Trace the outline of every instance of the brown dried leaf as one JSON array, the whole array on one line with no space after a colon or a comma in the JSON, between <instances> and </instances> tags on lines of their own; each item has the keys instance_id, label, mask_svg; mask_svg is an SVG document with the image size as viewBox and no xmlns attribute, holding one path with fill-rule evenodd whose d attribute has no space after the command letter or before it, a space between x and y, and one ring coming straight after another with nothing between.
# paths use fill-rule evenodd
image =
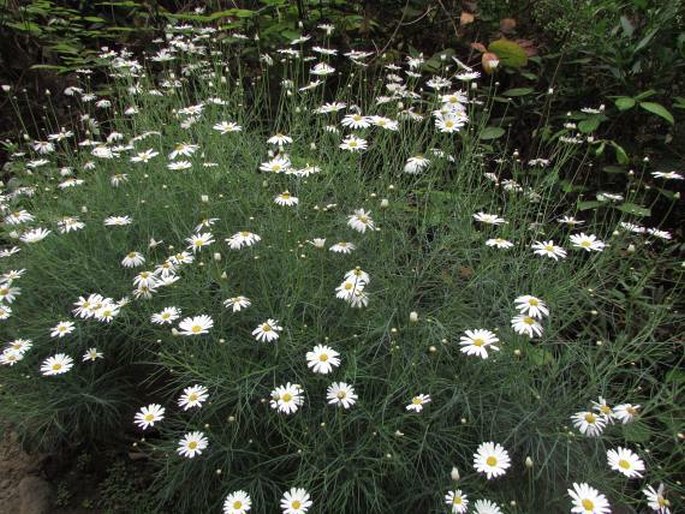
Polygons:
<instances>
[{"instance_id":1,"label":"brown dried leaf","mask_svg":"<svg viewBox=\"0 0 685 514\"><path fill-rule=\"evenodd\" d=\"M460 17L460 24L461 26L469 24L474 22L475 20L475 16L471 13L464 11L462 11Z\"/></svg>"},{"instance_id":2,"label":"brown dried leaf","mask_svg":"<svg viewBox=\"0 0 685 514\"><path fill-rule=\"evenodd\" d=\"M516 19L512 18L504 18L500 20L500 30L504 33L510 33L514 31L517 25Z\"/></svg>"},{"instance_id":3,"label":"brown dried leaf","mask_svg":"<svg viewBox=\"0 0 685 514\"><path fill-rule=\"evenodd\" d=\"M476 50L482 53L488 52L487 51L487 49L483 44L479 43L471 43L471 47Z\"/></svg>"}]
</instances>

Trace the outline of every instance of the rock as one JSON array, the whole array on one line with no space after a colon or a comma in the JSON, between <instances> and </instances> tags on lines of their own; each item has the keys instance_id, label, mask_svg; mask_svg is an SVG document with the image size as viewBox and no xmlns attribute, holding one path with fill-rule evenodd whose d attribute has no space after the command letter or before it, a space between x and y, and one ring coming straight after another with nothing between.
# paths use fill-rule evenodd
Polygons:
<instances>
[{"instance_id":1,"label":"rock","mask_svg":"<svg viewBox=\"0 0 685 514\"><path fill-rule=\"evenodd\" d=\"M19 514L50 514L52 503L52 489L49 483L45 480L36 476L26 476L19 482L19 493L21 501Z\"/></svg>"}]
</instances>

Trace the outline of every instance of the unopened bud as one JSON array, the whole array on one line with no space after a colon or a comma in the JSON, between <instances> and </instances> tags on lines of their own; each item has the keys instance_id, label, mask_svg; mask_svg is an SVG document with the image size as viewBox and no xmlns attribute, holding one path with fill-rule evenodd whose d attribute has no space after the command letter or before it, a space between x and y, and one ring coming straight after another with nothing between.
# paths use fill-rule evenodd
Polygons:
<instances>
[{"instance_id":1,"label":"unopened bud","mask_svg":"<svg viewBox=\"0 0 685 514\"><path fill-rule=\"evenodd\" d=\"M455 466L454 465L450 473L450 475L451 479L456 482L460 480L460 475L457 467Z\"/></svg>"},{"instance_id":2,"label":"unopened bud","mask_svg":"<svg viewBox=\"0 0 685 514\"><path fill-rule=\"evenodd\" d=\"M410 322L415 323L419 322L418 321L418 314L416 311L412 311L411 313L410 311L409 318Z\"/></svg>"},{"instance_id":3,"label":"unopened bud","mask_svg":"<svg viewBox=\"0 0 685 514\"><path fill-rule=\"evenodd\" d=\"M532 468L534 463L533 462L532 458L529 456L527 456L525 460L525 466L530 469Z\"/></svg>"}]
</instances>

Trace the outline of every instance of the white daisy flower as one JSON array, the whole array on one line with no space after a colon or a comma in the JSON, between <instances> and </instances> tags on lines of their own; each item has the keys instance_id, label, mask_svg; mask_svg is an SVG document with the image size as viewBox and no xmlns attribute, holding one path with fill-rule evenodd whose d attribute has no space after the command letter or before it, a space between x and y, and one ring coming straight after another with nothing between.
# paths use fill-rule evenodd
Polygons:
<instances>
[{"instance_id":1,"label":"white daisy flower","mask_svg":"<svg viewBox=\"0 0 685 514\"><path fill-rule=\"evenodd\" d=\"M164 417L165 410L160 404L150 404L150 405L142 407L139 412L135 414L134 423L141 427L144 431L149 427L154 426L155 422L161 421Z\"/></svg>"},{"instance_id":2,"label":"white daisy flower","mask_svg":"<svg viewBox=\"0 0 685 514\"><path fill-rule=\"evenodd\" d=\"M358 397L355 393L353 387L344 382L333 382L327 389L327 399L329 404L334 405L341 406L345 409L348 409L355 404Z\"/></svg>"},{"instance_id":3,"label":"white daisy flower","mask_svg":"<svg viewBox=\"0 0 685 514\"><path fill-rule=\"evenodd\" d=\"M615 406L613 410L613 416L624 424L634 421L639 414L640 405L635 405L628 403Z\"/></svg>"},{"instance_id":4,"label":"white daisy flower","mask_svg":"<svg viewBox=\"0 0 685 514\"><path fill-rule=\"evenodd\" d=\"M652 510L658 514L671 514L670 508L671 504L664 494L664 485L661 483L656 491L651 485L641 491L647 496L648 505Z\"/></svg>"},{"instance_id":5,"label":"white daisy flower","mask_svg":"<svg viewBox=\"0 0 685 514\"><path fill-rule=\"evenodd\" d=\"M607 451L607 462L611 469L619 472L629 478L642 478L642 474L641 472L645 470L645 463L633 452L626 448L619 447L615 450L611 449Z\"/></svg>"},{"instance_id":6,"label":"white daisy flower","mask_svg":"<svg viewBox=\"0 0 685 514\"><path fill-rule=\"evenodd\" d=\"M587 235L583 233L578 234L570 235L570 239L574 247L583 249L589 252L594 251L601 252L606 247L605 243L598 239L597 239L595 235Z\"/></svg>"},{"instance_id":7,"label":"white daisy flower","mask_svg":"<svg viewBox=\"0 0 685 514\"><path fill-rule=\"evenodd\" d=\"M493 332L483 329L477 329L475 330L466 330L465 335L460 337L461 352L470 355L476 355L484 359L488 358L487 350L491 349L499 352L499 347L493 345L500 341Z\"/></svg>"},{"instance_id":8,"label":"white daisy flower","mask_svg":"<svg viewBox=\"0 0 685 514\"><path fill-rule=\"evenodd\" d=\"M73 366L73 359L67 355L62 353L59 353L46 359L42 364L40 370L44 376L52 376L62 374L68 372Z\"/></svg>"},{"instance_id":9,"label":"white daisy flower","mask_svg":"<svg viewBox=\"0 0 685 514\"><path fill-rule=\"evenodd\" d=\"M122 266L129 268L136 267L140 266L145 263L145 257L140 253L136 251L132 251L127 254L121 262Z\"/></svg>"},{"instance_id":10,"label":"white daisy flower","mask_svg":"<svg viewBox=\"0 0 685 514\"><path fill-rule=\"evenodd\" d=\"M246 309L252 305L250 299L244 296L238 296L227 299L222 304L227 308L231 308L233 313Z\"/></svg>"},{"instance_id":11,"label":"white daisy flower","mask_svg":"<svg viewBox=\"0 0 685 514\"><path fill-rule=\"evenodd\" d=\"M229 238L225 240L228 244L231 249L237 250L246 247L252 246L261 240L260 236L254 233L247 231L242 231L235 234Z\"/></svg>"},{"instance_id":12,"label":"white daisy flower","mask_svg":"<svg viewBox=\"0 0 685 514\"><path fill-rule=\"evenodd\" d=\"M201 385L196 385L185 388L177 403L181 407L186 411L190 408L197 407L201 407L203 402L207 400L208 396L208 389Z\"/></svg>"},{"instance_id":13,"label":"white daisy flower","mask_svg":"<svg viewBox=\"0 0 685 514\"><path fill-rule=\"evenodd\" d=\"M356 209L352 215L348 216L348 226L361 233L365 233L367 229L374 230L375 228L374 222L370 216L370 211L366 211L363 209Z\"/></svg>"},{"instance_id":14,"label":"white daisy flower","mask_svg":"<svg viewBox=\"0 0 685 514\"><path fill-rule=\"evenodd\" d=\"M423 405L432 402L430 395L426 394L420 394L413 397L411 403L405 407L407 411L421 412L423 409Z\"/></svg>"},{"instance_id":15,"label":"white daisy flower","mask_svg":"<svg viewBox=\"0 0 685 514\"><path fill-rule=\"evenodd\" d=\"M596 414L590 411L582 411L574 414L571 418L575 427L584 435L591 437L600 436L607 424L607 419L605 416Z\"/></svg>"},{"instance_id":16,"label":"white daisy flower","mask_svg":"<svg viewBox=\"0 0 685 514\"><path fill-rule=\"evenodd\" d=\"M474 456L474 467L477 472L485 474L488 480L505 474L511 464L508 452L499 444L491 442L482 442Z\"/></svg>"},{"instance_id":17,"label":"white daisy flower","mask_svg":"<svg viewBox=\"0 0 685 514\"><path fill-rule=\"evenodd\" d=\"M278 340L280 336L279 332L283 331L283 327L279 325L279 321L271 318L261 324L256 328L252 332L252 334L258 342L270 342Z\"/></svg>"},{"instance_id":18,"label":"white daisy flower","mask_svg":"<svg viewBox=\"0 0 685 514\"><path fill-rule=\"evenodd\" d=\"M239 490L231 493L226 497L223 506L223 514L245 514L251 510L251 506L252 504L251 499L247 492Z\"/></svg>"},{"instance_id":19,"label":"white daisy flower","mask_svg":"<svg viewBox=\"0 0 685 514\"><path fill-rule=\"evenodd\" d=\"M595 489L591 487L586 483L573 483L573 489L568 489L568 493L573 501L573 506L570 513L583 514L611 514L611 507L605 496L601 494Z\"/></svg>"},{"instance_id":20,"label":"white daisy flower","mask_svg":"<svg viewBox=\"0 0 685 514\"><path fill-rule=\"evenodd\" d=\"M526 335L531 338L542 335L543 329L542 325L534 318L525 314L521 314L512 318L511 323L511 327L517 334Z\"/></svg>"},{"instance_id":21,"label":"white daisy flower","mask_svg":"<svg viewBox=\"0 0 685 514\"><path fill-rule=\"evenodd\" d=\"M444 498L445 502L448 506L450 508L451 514L463 514L467 512L469 500L465 494L463 494L461 490L457 489L457 490L450 491L446 494Z\"/></svg>"},{"instance_id":22,"label":"white daisy flower","mask_svg":"<svg viewBox=\"0 0 685 514\"><path fill-rule=\"evenodd\" d=\"M528 295L524 295L516 298L514 301L516 309L521 313L537 319L541 319L544 317L549 315L549 311L544 301L534 296Z\"/></svg>"},{"instance_id":23,"label":"white daisy flower","mask_svg":"<svg viewBox=\"0 0 685 514\"><path fill-rule=\"evenodd\" d=\"M70 321L61 321L51 329L50 337L62 338L71 333L75 330L75 324Z\"/></svg>"},{"instance_id":24,"label":"white daisy flower","mask_svg":"<svg viewBox=\"0 0 685 514\"><path fill-rule=\"evenodd\" d=\"M211 317L207 315L199 315L201 316L189 317L182 320L179 324L179 335L190 336L200 335L209 333L209 329L213 328L214 323Z\"/></svg>"},{"instance_id":25,"label":"white daisy flower","mask_svg":"<svg viewBox=\"0 0 685 514\"><path fill-rule=\"evenodd\" d=\"M304 403L304 390L297 384L292 384L289 382L284 386L277 386L271 393L270 407L274 409L286 414L294 414Z\"/></svg>"},{"instance_id":26,"label":"white daisy flower","mask_svg":"<svg viewBox=\"0 0 685 514\"><path fill-rule=\"evenodd\" d=\"M561 247L554 244L553 240L541 242L536 241L532 246L535 255L546 256L555 260L563 259L567 256L566 251Z\"/></svg>"},{"instance_id":27,"label":"white daisy flower","mask_svg":"<svg viewBox=\"0 0 685 514\"><path fill-rule=\"evenodd\" d=\"M291 488L289 491L285 492L280 502L280 506L283 514L305 514L314 503L310 500L310 496L304 488Z\"/></svg>"},{"instance_id":28,"label":"white daisy flower","mask_svg":"<svg viewBox=\"0 0 685 514\"><path fill-rule=\"evenodd\" d=\"M177 453L182 456L189 458L192 458L202 453L208 446L208 439L205 437L203 432L197 431L196 431L185 434L178 444Z\"/></svg>"},{"instance_id":29,"label":"white daisy flower","mask_svg":"<svg viewBox=\"0 0 685 514\"><path fill-rule=\"evenodd\" d=\"M324 345L316 345L312 351L306 353L307 366L312 369L313 373L327 374L340 365L339 353L328 346Z\"/></svg>"}]
</instances>

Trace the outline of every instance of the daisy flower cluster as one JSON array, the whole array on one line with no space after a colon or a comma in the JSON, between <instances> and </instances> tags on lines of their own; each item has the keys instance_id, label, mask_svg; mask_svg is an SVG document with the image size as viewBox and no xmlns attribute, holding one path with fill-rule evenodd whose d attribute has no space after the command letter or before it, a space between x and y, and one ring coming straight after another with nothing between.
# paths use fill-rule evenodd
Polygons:
<instances>
[{"instance_id":1,"label":"daisy flower cluster","mask_svg":"<svg viewBox=\"0 0 685 514\"><path fill-rule=\"evenodd\" d=\"M145 60L125 50L102 49L98 58L117 95L95 92L85 72L82 83L64 91L81 112L73 126L25 134L13 145L9 168L16 176L0 190L0 306L2 390L16 419L26 422L16 405L51 414L40 426L40 440L87 438L79 431L87 418L104 434L122 428L112 420L123 418L138 449L158 465L157 484L169 479L164 508L183 497L185 512L274 512L438 512L490 514L536 510L544 500L551 511L604 514L639 490L641 505L661 514L670 514L672 481L658 462L679 437L657 416L659 396L649 397L648 385L673 379L650 363L674 360L677 347L659 326L676 315L665 304L630 313L651 278L637 273L674 234L637 224L620 193L603 193L597 202L610 213L598 220L558 194L548 181L572 161L568 142L550 157L492 159L493 147L481 144L476 132L485 124L489 102L477 70L446 54L432 58L335 47L333 25L322 24L274 49L230 28L169 25ZM600 391L587 392L599 374L607 396L630 389L634 402L610 406L603 397L569 419L582 436L601 438L606 447L595 462L575 463L586 447L568 435L569 406ZM614 487L607 496L587 482L590 468L614 483L629 479L634 488ZM645 423L654 442L652 454L620 432ZM616 342L611 354L583 342L606 330ZM630 354L630 372L606 366L624 347ZM454 469L451 485L439 470L454 461L472 471L462 479ZM542 464L525 457L532 448L550 449ZM679 172L652 172L654 180L682 180ZM633 322L649 315L651 332ZM535 464L546 467L541 473L527 473ZM645 476L668 484L643 484Z\"/></svg>"}]
</instances>

